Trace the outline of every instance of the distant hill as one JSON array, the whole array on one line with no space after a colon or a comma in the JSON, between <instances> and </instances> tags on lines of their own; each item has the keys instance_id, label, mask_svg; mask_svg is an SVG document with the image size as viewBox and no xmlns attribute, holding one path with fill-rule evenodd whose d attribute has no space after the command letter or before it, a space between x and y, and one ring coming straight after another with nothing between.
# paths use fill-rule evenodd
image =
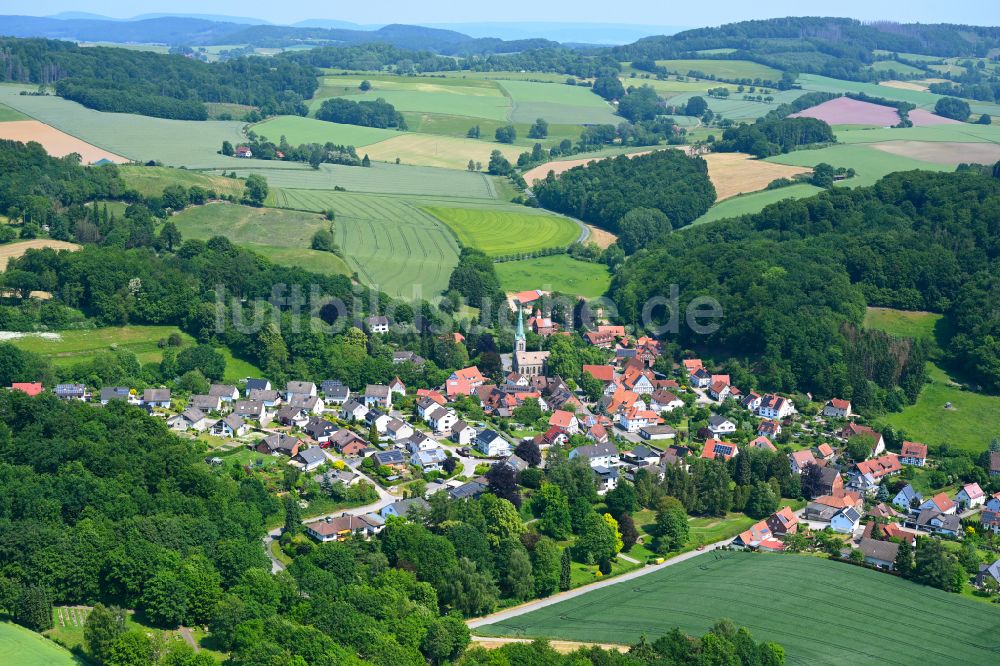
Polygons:
<instances>
[{"instance_id":1,"label":"distant hill","mask_svg":"<svg viewBox=\"0 0 1000 666\"><path fill-rule=\"evenodd\" d=\"M671 35L689 28L677 26L664 26L635 24L554 22L484 22L480 23L426 24L431 27L455 30L477 38L491 37L506 40L517 40L537 38L543 38L563 43L581 43L599 45L614 45L627 44L648 36L659 35Z\"/></svg>"},{"instance_id":2,"label":"distant hill","mask_svg":"<svg viewBox=\"0 0 1000 666\"><path fill-rule=\"evenodd\" d=\"M217 22L253 25L270 25L272 22L259 18L209 14L187 13L147 13L133 17L128 20L135 21L158 18L190 18L199 19Z\"/></svg>"}]
</instances>

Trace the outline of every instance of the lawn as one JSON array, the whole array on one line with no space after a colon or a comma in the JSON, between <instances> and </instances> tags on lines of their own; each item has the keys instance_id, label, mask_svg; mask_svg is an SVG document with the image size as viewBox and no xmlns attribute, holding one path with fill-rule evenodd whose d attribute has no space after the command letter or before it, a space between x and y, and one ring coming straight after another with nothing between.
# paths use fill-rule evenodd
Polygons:
<instances>
[{"instance_id":1,"label":"lawn","mask_svg":"<svg viewBox=\"0 0 1000 666\"><path fill-rule=\"evenodd\" d=\"M284 136L289 144L318 143L323 144L330 142L340 145L350 145L357 146L369 144L399 135L397 130L377 128L335 123L297 116L278 116L248 127L259 136L263 136L276 143Z\"/></svg>"},{"instance_id":2,"label":"lawn","mask_svg":"<svg viewBox=\"0 0 1000 666\"><path fill-rule=\"evenodd\" d=\"M138 191L143 197L154 197L161 196L165 188L172 185L178 185L188 188L195 186L214 191L220 195L226 194L242 196L245 184L241 180L219 175L211 175L189 170L165 167L145 166L126 166L118 167L127 188Z\"/></svg>"},{"instance_id":3,"label":"lawn","mask_svg":"<svg viewBox=\"0 0 1000 666\"><path fill-rule=\"evenodd\" d=\"M1000 609L885 574L816 557L713 551L631 581L605 587L477 630L476 634L622 643L636 642L643 635L653 640L676 626L691 634L704 634L717 619L730 618L739 626L746 626L757 640L777 641L785 648L789 664L978 664L993 663L1000 644ZM947 617L949 629L928 640L924 623L898 621L899 612L927 617ZM831 625L831 611L837 616Z\"/></svg>"},{"instance_id":4,"label":"lawn","mask_svg":"<svg viewBox=\"0 0 1000 666\"><path fill-rule=\"evenodd\" d=\"M587 87L571 86L561 83L543 83L531 81L503 81L499 83L511 98L514 107L509 118L516 122L532 123L538 118L543 118L552 123L589 124L608 123L617 124L621 119L613 114L611 106Z\"/></svg>"},{"instance_id":5,"label":"lawn","mask_svg":"<svg viewBox=\"0 0 1000 666\"><path fill-rule=\"evenodd\" d=\"M534 252L541 249L566 247L580 238L581 226L566 217L537 212L524 212L513 210L491 210L463 208L427 207L423 209L448 226L456 235L462 245L478 249L491 256L499 256Z\"/></svg>"},{"instance_id":6,"label":"lawn","mask_svg":"<svg viewBox=\"0 0 1000 666\"><path fill-rule=\"evenodd\" d=\"M611 277L603 264L579 261L564 254L556 255L496 264L496 271L504 291L511 292L535 289L560 292L588 298L593 298L604 294L610 286Z\"/></svg>"},{"instance_id":7,"label":"lawn","mask_svg":"<svg viewBox=\"0 0 1000 666\"><path fill-rule=\"evenodd\" d=\"M163 348L159 346L159 341L164 340L173 333L180 333L185 347L194 343L193 338L171 326L136 326L131 326L65 331L43 337L31 334L9 340L17 347L47 357L54 366L72 365L93 360L98 354L115 349L125 349L135 354L140 363L161 362L163 355ZM250 376L260 376L260 370L247 361L234 358L230 350L222 348L218 349L227 360L225 379L232 382Z\"/></svg>"},{"instance_id":8,"label":"lawn","mask_svg":"<svg viewBox=\"0 0 1000 666\"><path fill-rule=\"evenodd\" d=\"M765 207L782 200L804 198L812 196L822 191L820 188L807 184L798 184L786 187L770 190L763 190L730 198L715 204L703 215L694 221L692 226L727 218L760 212Z\"/></svg>"},{"instance_id":9,"label":"lawn","mask_svg":"<svg viewBox=\"0 0 1000 666\"><path fill-rule=\"evenodd\" d=\"M8 664L12 666L81 666L87 663L64 648L38 634L20 626L7 622L0 622L0 663Z\"/></svg>"},{"instance_id":10,"label":"lawn","mask_svg":"<svg viewBox=\"0 0 1000 666\"><path fill-rule=\"evenodd\" d=\"M697 71L709 76L714 76L718 78L735 80L756 79L775 81L780 81L782 75L781 71L765 65L744 60L700 59L686 59L682 60L656 60L657 65L666 67L668 71L687 76L689 71Z\"/></svg>"}]
</instances>

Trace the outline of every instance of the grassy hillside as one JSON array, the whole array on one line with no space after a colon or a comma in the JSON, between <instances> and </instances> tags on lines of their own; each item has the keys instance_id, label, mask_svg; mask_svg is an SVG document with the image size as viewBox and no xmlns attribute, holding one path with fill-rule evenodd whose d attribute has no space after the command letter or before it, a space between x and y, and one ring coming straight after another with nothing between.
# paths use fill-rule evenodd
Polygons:
<instances>
[{"instance_id":1,"label":"grassy hillside","mask_svg":"<svg viewBox=\"0 0 1000 666\"><path fill-rule=\"evenodd\" d=\"M400 134L395 130L375 128L329 122L296 116L278 116L249 127L256 133L276 143L284 136L291 145L298 145L304 143L323 143L332 142L336 144L360 146L383 140Z\"/></svg>"},{"instance_id":2,"label":"grassy hillside","mask_svg":"<svg viewBox=\"0 0 1000 666\"><path fill-rule=\"evenodd\" d=\"M815 557L727 552L704 554L636 580L608 586L475 631L484 635L539 637L600 642L625 643L662 635L674 625L691 634L703 634L717 619L728 618L750 630L758 640L772 640L784 645L790 664L908 664L991 663L1000 647L1000 609L881 573ZM933 618L948 617L949 629L929 640L922 622L900 622L898 612ZM872 600L885 600L885 605L873 605Z\"/></svg>"},{"instance_id":3,"label":"grassy hillside","mask_svg":"<svg viewBox=\"0 0 1000 666\"><path fill-rule=\"evenodd\" d=\"M0 662L12 666L83 666L86 661L38 634L17 625L5 622L0 622Z\"/></svg>"},{"instance_id":4,"label":"grassy hillside","mask_svg":"<svg viewBox=\"0 0 1000 666\"><path fill-rule=\"evenodd\" d=\"M611 277L604 265L595 263L579 261L564 254L556 255L496 264L496 271L505 292L524 291L534 289L559 292L587 298L593 298L604 294L610 285Z\"/></svg>"},{"instance_id":5,"label":"grassy hillside","mask_svg":"<svg viewBox=\"0 0 1000 666\"><path fill-rule=\"evenodd\" d=\"M488 255L497 256L532 252L546 248L565 247L578 239L581 232L579 225L567 218L550 214L514 211L435 207L426 207L425 210L453 230L463 245L479 249Z\"/></svg>"},{"instance_id":6,"label":"grassy hillside","mask_svg":"<svg viewBox=\"0 0 1000 666\"><path fill-rule=\"evenodd\" d=\"M822 189L806 184L799 184L787 187L771 190L764 190L730 198L715 204L707 212L692 223L693 226L721 219L760 212L766 206L781 200L795 198L805 198L818 193Z\"/></svg>"},{"instance_id":7,"label":"grassy hillside","mask_svg":"<svg viewBox=\"0 0 1000 666\"><path fill-rule=\"evenodd\" d=\"M657 64L682 75L687 75L689 71L697 71L709 76L727 79L757 79L779 81L782 75L781 71L765 65L749 61L741 60L689 59L685 60L657 60Z\"/></svg>"},{"instance_id":8,"label":"grassy hillside","mask_svg":"<svg viewBox=\"0 0 1000 666\"><path fill-rule=\"evenodd\" d=\"M125 165L119 168L123 179L129 189L133 189L146 197L160 196L165 188L172 185L180 185L186 188L196 186L215 191L218 195L226 194L241 196L244 190L244 183L238 179L175 168Z\"/></svg>"}]
</instances>

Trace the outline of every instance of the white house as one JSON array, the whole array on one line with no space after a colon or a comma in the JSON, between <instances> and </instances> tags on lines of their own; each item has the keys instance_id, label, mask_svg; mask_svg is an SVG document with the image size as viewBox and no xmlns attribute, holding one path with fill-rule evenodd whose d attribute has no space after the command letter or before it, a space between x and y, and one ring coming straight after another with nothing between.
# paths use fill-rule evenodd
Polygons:
<instances>
[{"instance_id":1,"label":"white house","mask_svg":"<svg viewBox=\"0 0 1000 666\"><path fill-rule=\"evenodd\" d=\"M341 419L348 421L358 421L365 418L370 410L366 406L350 398L341 408Z\"/></svg>"},{"instance_id":2,"label":"white house","mask_svg":"<svg viewBox=\"0 0 1000 666\"><path fill-rule=\"evenodd\" d=\"M394 418L390 418L387 424L385 433L388 439L394 442L399 442L409 437L415 432L411 425L400 419Z\"/></svg>"},{"instance_id":3,"label":"white house","mask_svg":"<svg viewBox=\"0 0 1000 666\"><path fill-rule=\"evenodd\" d=\"M315 384L311 382L297 381L289 381L286 385L285 400L290 401L296 396L312 397L317 395L317 388Z\"/></svg>"},{"instance_id":4,"label":"white house","mask_svg":"<svg viewBox=\"0 0 1000 666\"><path fill-rule=\"evenodd\" d=\"M470 426L463 421L459 421L451 427L451 436L452 441L461 446L465 446L471 444L476 435L475 429Z\"/></svg>"},{"instance_id":5,"label":"white house","mask_svg":"<svg viewBox=\"0 0 1000 666\"><path fill-rule=\"evenodd\" d=\"M966 485L960 490L956 497L956 501L962 511L985 505L986 496L979 484L974 482Z\"/></svg>"},{"instance_id":6,"label":"white house","mask_svg":"<svg viewBox=\"0 0 1000 666\"><path fill-rule=\"evenodd\" d=\"M428 451L434 449L440 448L440 444L435 440L420 432L416 432L402 442L408 452L414 454L423 451Z\"/></svg>"},{"instance_id":7,"label":"white house","mask_svg":"<svg viewBox=\"0 0 1000 666\"><path fill-rule=\"evenodd\" d=\"M389 332L389 327L390 325L388 317L379 315L373 316L366 319L366 327L370 333L379 334L384 334Z\"/></svg>"},{"instance_id":8,"label":"white house","mask_svg":"<svg viewBox=\"0 0 1000 666\"><path fill-rule=\"evenodd\" d=\"M228 437L239 437L244 435L249 431L249 427L241 417L235 414L231 414L217 421L211 426L211 434L215 436Z\"/></svg>"},{"instance_id":9,"label":"white house","mask_svg":"<svg viewBox=\"0 0 1000 666\"><path fill-rule=\"evenodd\" d=\"M928 455L928 449L927 445L916 442L904 441L901 448L901 452L899 458L901 464L905 465L925 467Z\"/></svg>"},{"instance_id":10,"label":"white house","mask_svg":"<svg viewBox=\"0 0 1000 666\"><path fill-rule=\"evenodd\" d=\"M918 506L924 503L922 495L918 492L909 484L908 484L900 490L892 500L892 504L908 511L912 511L914 499Z\"/></svg>"},{"instance_id":11,"label":"white house","mask_svg":"<svg viewBox=\"0 0 1000 666\"><path fill-rule=\"evenodd\" d=\"M725 435L730 434L735 432L737 428L736 424L724 417L717 415L711 415L708 422L708 427L715 436Z\"/></svg>"},{"instance_id":12,"label":"white house","mask_svg":"<svg viewBox=\"0 0 1000 666\"><path fill-rule=\"evenodd\" d=\"M219 397L223 402L230 403L239 399L240 394L236 386L219 384L213 384L210 386L209 395L212 396Z\"/></svg>"},{"instance_id":13,"label":"white house","mask_svg":"<svg viewBox=\"0 0 1000 666\"><path fill-rule=\"evenodd\" d=\"M627 432L632 433L638 432L645 427L659 424L663 420L657 412L634 407L626 411L620 412L618 416L618 423L621 428Z\"/></svg>"},{"instance_id":14,"label":"white house","mask_svg":"<svg viewBox=\"0 0 1000 666\"><path fill-rule=\"evenodd\" d=\"M475 448L481 453L489 457L505 457L510 455L512 451L510 443L494 431L486 429L478 434L474 441Z\"/></svg>"},{"instance_id":15,"label":"white house","mask_svg":"<svg viewBox=\"0 0 1000 666\"><path fill-rule=\"evenodd\" d=\"M666 391L657 391L650 395L649 404L650 409L657 412L670 412L676 409L684 407L685 403L675 395Z\"/></svg>"},{"instance_id":16,"label":"white house","mask_svg":"<svg viewBox=\"0 0 1000 666\"><path fill-rule=\"evenodd\" d=\"M444 449L440 448L436 448L423 451L419 451L413 454L410 460L411 464L421 468L424 473L436 471L441 471L443 468L443 464L447 458Z\"/></svg>"},{"instance_id":17,"label":"white house","mask_svg":"<svg viewBox=\"0 0 1000 666\"><path fill-rule=\"evenodd\" d=\"M434 431L442 433L450 432L453 427L457 424L459 420L456 412L452 409L444 409L440 410L435 410L430 419L429 424Z\"/></svg>"},{"instance_id":18,"label":"white house","mask_svg":"<svg viewBox=\"0 0 1000 666\"><path fill-rule=\"evenodd\" d=\"M689 378L692 385L697 388L707 388L711 385L712 375L705 368L701 367L690 373Z\"/></svg>"},{"instance_id":19,"label":"white house","mask_svg":"<svg viewBox=\"0 0 1000 666\"><path fill-rule=\"evenodd\" d=\"M195 430L200 432L208 429L212 422L202 411L195 408L190 408L179 414L171 417L167 419L167 425L173 430L178 431Z\"/></svg>"},{"instance_id":20,"label":"white house","mask_svg":"<svg viewBox=\"0 0 1000 666\"><path fill-rule=\"evenodd\" d=\"M572 459L579 457L585 459L589 463L592 468L603 467L607 468L618 467L620 463L620 457L616 446L612 443L605 443L578 447L569 452L568 457Z\"/></svg>"},{"instance_id":21,"label":"white house","mask_svg":"<svg viewBox=\"0 0 1000 666\"><path fill-rule=\"evenodd\" d=\"M169 409L171 404L171 391L168 389L160 389L148 388L144 390L141 404L148 407Z\"/></svg>"},{"instance_id":22,"label":"white house","mask_svg":"<svg viewBox=\"0 0 1000 666\"><path fill-rule=\"evenodd\" d=\"M830 418L849 418L852 414L851 401L834 398L826 403L822 412L823 416Z\"/></svg>"},{"instance_id":23,"label":"white house","mask_svg":"<svg viewBox=\"0 0 1000 666\"><path fill-rule=\"evenodd\" d=\"M831 520L831 528L838 533L847 534L853 533L858 527L862 516L854 507L847 507L837 512Z\"/></svg>"},{"instance_id":24,"label":"white house","mask_svg":"<svg viewBox=\"0 0 1000 666\"><path fill-rule=\"evenodd\" d=\"M764 418L778 419L782 419L795 412L794 407L790 400L781 396L772 394L768 394L763 396L757 410L757 415Z\"/></svg>"},{"instance_id":25,"label":"white house","mask_svg":"<svg viewBox=\"0 0 1000 666\"><path fill-rule=\"evenodd\" d=\"M292 460L304 471L311 471L323 465L327 460L325 455L320 447L314 446L315 447L302 448Z\"/></svg>"}]
</instances>

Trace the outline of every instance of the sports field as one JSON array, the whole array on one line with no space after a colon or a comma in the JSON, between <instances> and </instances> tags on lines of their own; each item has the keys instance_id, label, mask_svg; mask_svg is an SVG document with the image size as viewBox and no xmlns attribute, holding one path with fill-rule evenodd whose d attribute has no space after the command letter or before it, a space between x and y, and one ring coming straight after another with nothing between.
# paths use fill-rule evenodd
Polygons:
<instances>
[{"instance_id":1,"label":"sports field","mask_svg":"<svg viewBox=\"0 0 1000 666\"><path fill-rule=\"evenodd\" d=\"M369 145L359 146L357 150L359 155L368 154L369 159L393 163L398 158L402 164L465 170L470 160L479 162L483 169L487 168L492 150L498 150L512 163L516 162L518 155L526 149L522 147L486 141L429 134L407 133L396 133L392 137Z\"/></svg>"},{"instance_id":2,"label":"sports field","mask_svg":"<svg viewBox=\"0 0 1000 666\"><path fill-rule=\"evenodd\" d=\"M307 143L324 143L331 142L335 144L359 146L377 142L400 134L397 130L375 128L329 122L297 116L278 116L250 126L248 129L276 143L284 136L291 145Z\"/></svg>"},{"instance_id":3,"label":"sports field","mask_svg":"<svg viewBox=\"0 0 1000 666\"><path fill-rule=\"evenodd\" d=\"M310 250L312 236L317 231L330 225L320 214L270 208L258 208L222 203L215 203L202 206L188 208L171 218L184 238L190 238L206 240L214 236L224 236L236 243L270 258L277 263L306 269L321 273L350 275L351 271L343 259L331 253Z\"/></svg>"},{"instance_id":4,"label":"sports field","mask_svg":"<svg viewBox=\"0 0 1000 666\"><path fill-rule=\"evenodd\" d=\"M764 207L785 199L795 199L808 197L823 191L819 188L808 184L799 184L772 190L763 190L730 198L716 203L704 214L693 222L691 226L702 224L722 219L760 212Z\"/></svg>"},{"instance_id":5,"label":"sports field","mask_svg":"<svg viewBox=\"0 0 1000 666\"><path fill-rule=\"evenodd\" d=\"M36 633L12 623L2 622L0 626L0 663L6 664L10 666L82 666L87 663L64 648Z\"/></svg>"},{"instance_id":6,"label":"sports field","mask_svg":"<svg viewBox=\"0 0 1000 666\"><path fill-rule=\"evenodd\" d=\"M714 76L718 78L739 80L748 79L754 80L758 79L774 81L780 81L782 74L780 70L761 64L744 60L682 59L680 60L657 60L656 63L671 72L675 72L685 76L691 71L697 71L709 76Z\"/></svg>"},{"instance_id":7,"label":"sports field","mask_svg":"<svg viewBox=\"0 0 1000 666\"><path fill-rule=\"evenodd\" d=\"M502 262L495 265L496 271L501 283L501 287L505 293L540 289L546 291L556 291L566 294L588 298L593 298L604 294L610 286L611 277L603 264L579 261L565 254L516 261Z\"/></svg>"},{"instance_id":8,"label":"sports field","mask_svg":"<svg viewBox=\"0 0 1000 666\"><path fill-rule=\"evenodd\" d=\"M538 118L543 118L552 123L595 124L604 123L617 124L621 119L613 114L611 106L587 87L529 81L500 81L500 85L512 99L513 107L509 118L516 122L532 123Z\"/></svg>"},{"instance_id":9,"label":"sports field","mask_svg":"<svg viewBox=\"0 0 1000 666\"><path fill-rule=\"evenodd\" d=\"M659 637L675 626L693 635L703 634L718 618L730 618L739 626L746 626L758 640L776 641L785 647L788 665L880 664L906 666L912 664L993 664L1000 649L1000 608L878 572L815 557L713 551L636 579L605 587L477 630L476 634L551 638L612 643L633 643L643 636ZM931 641L924 621L902 621L898 618L948 618L948 630L934 633Z\"/></svg>"},{"instance_id":10,"label":"sports field","mask_svg":"<svg viewBox=\"0 0 1000 666\"><path fill-rule=\"evenodd\" d=\"M565 247L578 240L581 234L581 226L565 217L550 214L504 210L493 210L440 207L427 207L423 209L445 224L454 231L462 245L479 249L490 256L498 256L532 252L546 248Z\"/></svg>"}]
</instances>

